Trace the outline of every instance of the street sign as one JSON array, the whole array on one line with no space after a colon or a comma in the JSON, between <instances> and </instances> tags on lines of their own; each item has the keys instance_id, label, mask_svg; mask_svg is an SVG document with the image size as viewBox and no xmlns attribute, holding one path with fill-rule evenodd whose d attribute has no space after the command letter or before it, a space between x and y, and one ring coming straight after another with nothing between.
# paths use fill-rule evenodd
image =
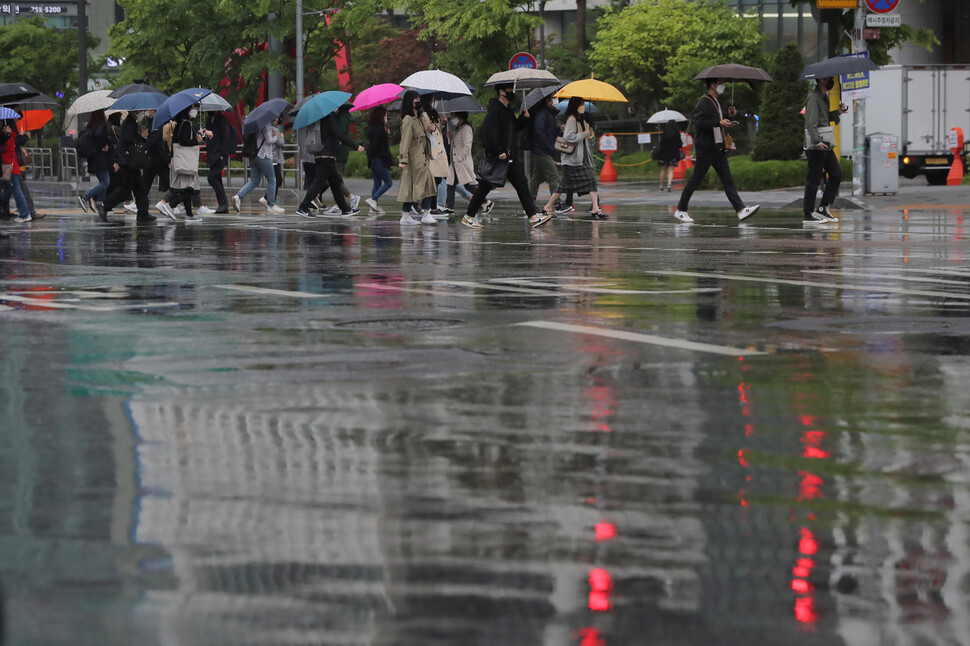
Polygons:
<instances>
[{"instance_id":1,"label":"street sign","mask_svg":"<svg viewBox=\"0 0 970 646\"><path fill-rule=\"evenodd\" d=\"M512 56L509 63L509 70L520 68L537 69L537 62L534 56L527 52L519 52Z\"/></svg>"},{"instance_id":2,"label":"street sign","mask_svg":"<svg viewBox=\"0 0 970 646\"><path fill-rule=\"evenodd\" d=\"M859 7L858 0L816 0L816 5L818 9L856 9Z\"/></svg>"},{"instance_id":3,"label":"street sign","mask_svg":"<svg viewBox=\"0 0 970 646\"><path fill-rule=\"evenodd\" d=\"M841 97L843 101L852 101L860 99L864 99L870 96L870 84L869 71L843 75L840 78ZM869 57L868 52L863 52L846 55L853 57Z\"/></svg>"},{"instance_id":4,"label":"street sign","mask_svg":"<svg viewBox=\"0 0 970 646\"><path fill-rule=\"evenodd\" d=\"M866 27L898 27L902 25L901 16L897 14L890 14L868 13L866 16Z\"/></svg>"},{"instance_id":5,"label":"street sign","mask_svg":"<svg viewBox=\"0 0 970 646\"><path fill-rule=\"evenodd\" d=\"M863 40L875 40L880 38L881 29L876 28L863 28Z\"/></svg>"},{"instance_id":6,"label":"street sign","mask_svg":"<svg viewBox=\"0 0 970 646\"><path fill-rule=\"evenodd\" d=\"M898 6L899 0L866 0L866 5L870 11L877 13L887 13L893 11Z\"/></svg>"},{"instance_id":7,"label":"street sign","mask_svg":"<svg viewBox=\"0 0 970 646\"><path fill-rule=\"evenodd\" d=\"M600 152L614 152L618 150L618 141L616 137L609 134L602 135L599 140L599 148Z\"/></svg>"}]
</instances>

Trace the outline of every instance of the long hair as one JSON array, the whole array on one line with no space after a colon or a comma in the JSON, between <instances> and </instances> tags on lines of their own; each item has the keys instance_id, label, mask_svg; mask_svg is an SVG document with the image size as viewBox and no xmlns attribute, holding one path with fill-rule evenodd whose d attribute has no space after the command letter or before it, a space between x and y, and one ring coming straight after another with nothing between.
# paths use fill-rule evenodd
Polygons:
<instances>
[{"instance_id":1,"label":"long hair","mask_svg":"<svg viewBox=\"0 0 970 646\"><path fill-rule=\"evenodd\" d=\"M86 127L93 130L97 125L106 123L106 118L104 110L94 110L90 115Z\"/></svg>"},{"instance_id":2,"label":"long hair","mask_svg":"<svg viewBox=\"0 0 970 646\"><path fill-rule=\"evenodd\" d=\"M413 90L406 91L402 100L402 105L401 109L402 113L402 118L408 116L417 117L420 106L417 112L414 107L414 100L421 97L420 96L417 91Z\"/></svg>"},{"instance_id":3,"label":"long hair","mask_svg":"<svg viewBox=\"0 0 970 646\"><path fill-rule=\"evenodd\" d=\"M680 143L680 131L675 120L668 120L663 129L663 133L661 138L665 141L675 139Z\"/></svg>"},{"instance_id":4,"label":"long hair","mask_svg":"<svg viewBox=\"0 0 970 646\"><path fill-rule=\"evenodd\" d=\"M570 97L565 114L565 118L567 119L571 116L575 117L582 129L585 129L586 124L585 115L579 113L579 107L585 104L585 100L583 97Z\"/></svg>"},{"instance_id":5,"label":"long hair","mask_svg":"<svg viewBox=\"0 0 970 646\"><path fill-rule=\"evenodd\" d=\"M377 106L371 111L370 116L368 122L370 126L379 125L383 125L385 116L387 112L386 108L383 106ZM402 106L403 109L403 103Z\"/></svg>"}]
</instances>

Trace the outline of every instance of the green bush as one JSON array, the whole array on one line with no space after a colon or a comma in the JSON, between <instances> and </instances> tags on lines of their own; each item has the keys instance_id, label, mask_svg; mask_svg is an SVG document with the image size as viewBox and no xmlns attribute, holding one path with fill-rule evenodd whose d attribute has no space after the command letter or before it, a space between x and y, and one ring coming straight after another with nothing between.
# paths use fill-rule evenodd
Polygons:
<instances>
[{"instance_id":1,"label":"green bush","mask_svg":"<svg viewBox=\"0 0 970 646\"><path fill-rule=\"evenodd\" d=\"M809 84L797 80L803 66L803 60L797 44L789 43L779 50L769 68L770 75L774 78L774 82L765 84L765 96L754 154L755 160L797 160L801 155L803 144L804 118L799 115L799 111L804 106Z\"/></svg>"},{"instance_id":2,"label":"green bush","mask_svg":"<svg viewBox=\"0 0 970 646\"><path fill-rule=\"evenodd\" d=\"M803 160L777 161L755 161L748 157L732 157L729 162L735 183L739 190L756 191L796 187L804 185L807 173L807 162ZM722 190L721 184L713 170L709 170L700 188ZM840 160L843 175L843 184L852 181L852 162L848 158ZM685 172L685 179L690 178L693 168Z\"/></svg>"}]
</instances>

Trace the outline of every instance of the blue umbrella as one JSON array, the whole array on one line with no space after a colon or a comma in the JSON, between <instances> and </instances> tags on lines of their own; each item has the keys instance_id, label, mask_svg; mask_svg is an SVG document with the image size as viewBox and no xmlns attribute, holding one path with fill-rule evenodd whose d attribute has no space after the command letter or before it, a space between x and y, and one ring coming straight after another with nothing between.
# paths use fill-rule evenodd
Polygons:
<instances>
[{"instance_id":1,"label":"blue umbrella","mask_svg":"<svg viewBox=\"0 0 970 646\"><path fill-rule=\"evenodd\" d=\"M181 112L187 108L197 103L204 97L212 93L212 90L201 88L190 88L179 92L169 97L158 107L153 122L153 129L157 129L172 119Z\"/></svg>"},{"instance_id":2,"label":"blue umbrella","mask_svg":"<svg viewBox=\"0 0 970 646\"><path fill-rule=\"evenodd\" d=\"M158 108L168 98L165 94L152 92L140 92L126 94L117 99L111 106L110 110L125 110L129 111L138 110L153 110Z\"/></svg>"},{"instance_id":3,"label":"blue umbrella","mask_svg":"<svg viewBox=\"0 0 970 646\"><path fill-rule=\"evenodd\" d=\"M294 128L298 129L306 127L325 117L335 111L352 97L350 93L338 91L327 91L313 96L303 105L298 114L294 123Z\"/></svg>"},{"instance_id":4,"label":"blue umbrella","mask_svg":"<svg viewBox=\"0 0 970 646\"><path fill-rule=\"evenodd\" d=\"M599 112L599 109L592 103L586 100L585 105L585 110L587 114L595 114ZM568 107L569 99L564 99L559 102L558 107L558 112L560 115L564 115Z\"/></svg>"},{"instance_id":5,"label":"blue umbrella","mask_svg":"<svg viewBox=\"0 0 970 646\"><path fill-rule=\"evenodd\" d=\"M242 133L243 135L254 134L261 131L268 124L275 119L280 118L284 113L293 108L293 105L284 99L280 98L274 98L263 103L248 114L244 119Z\"/></svg>"},{"instance_id":6,"label":"blue umbrella","mask_svg":"<svg viewBox=\"0 0 970 646\"><path fill-rule=\"evenodd\" d=\"M20 115L14 110L10 108L6 107L0 107L0 119L20 119Z\"/></svg>"}]
</instances>

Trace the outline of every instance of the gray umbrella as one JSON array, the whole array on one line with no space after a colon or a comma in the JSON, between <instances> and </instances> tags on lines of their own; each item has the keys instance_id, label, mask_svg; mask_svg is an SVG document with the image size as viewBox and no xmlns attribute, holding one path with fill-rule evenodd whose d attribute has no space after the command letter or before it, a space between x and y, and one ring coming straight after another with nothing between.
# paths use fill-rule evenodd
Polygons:
<instances>
[{"instance_id":1,"label":"gray umbrella","mask_svg":"<svg viewBox=\"0 0 970 646\"><path fill-rule=\"evenodd\" d=\"M867 57L857 56L838 56L810 64L804 68L798 80L811 80L869 71L878 69L878 66Z\"/></svg>"},{"instance_id":2,"label":"gray umbrella","mask_svg":"<svg viewBox=\"0 0 970 646\"><path fill-rule=\"evenodd\" d=\"M446 99L436 99L434 106L437 111L442 114L447 114L457 112L479 113L487 111L485 107L471 96L461 96L456 98Z\"/></svg>"},{"instance_id":3,"label":"gray umbrella","mask_svg":"<svg viewBox=\"0 0 970 646\"><path fill-rule=\"evenodd\" d=\"M556 85L534 89L525 96L522 107L523 111L530 110L537 104L554 94L564 86L560 83L557 83Z\"/></svg>"}]
</instances>

